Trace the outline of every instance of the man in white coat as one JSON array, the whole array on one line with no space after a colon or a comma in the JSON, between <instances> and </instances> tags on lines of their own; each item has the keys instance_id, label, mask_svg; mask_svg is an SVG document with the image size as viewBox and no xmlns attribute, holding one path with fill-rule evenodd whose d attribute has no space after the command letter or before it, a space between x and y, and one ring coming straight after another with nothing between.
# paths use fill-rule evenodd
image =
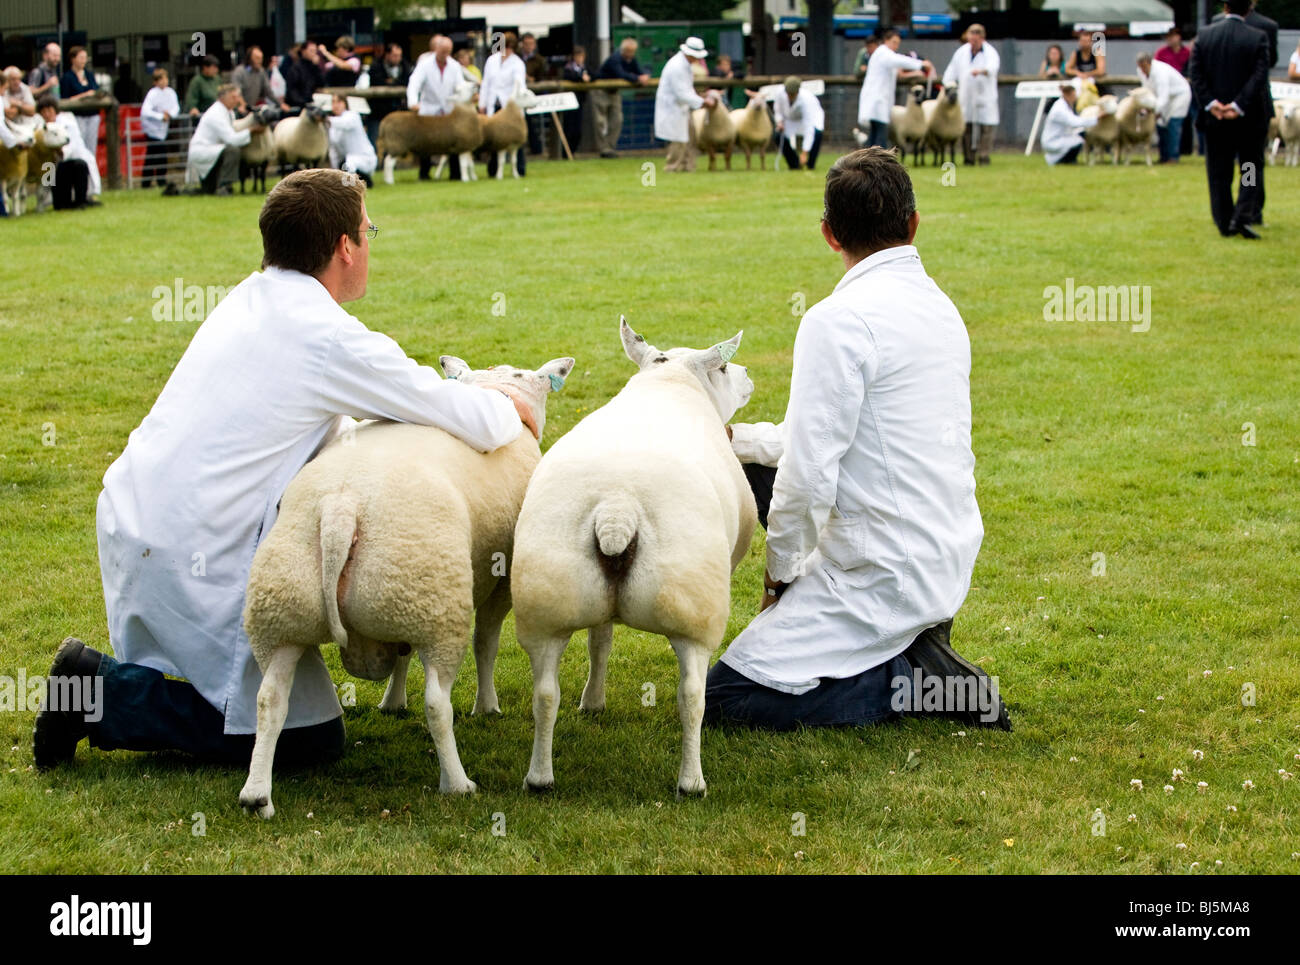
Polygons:
<instances>
[{"instance_id":1,"label":"man in white coat","mask_svg":"<svg viewBox=\"0 0 1300 965\"><path fill-rule=\"evenodd\" d=\"M62 150L63 162L80 161L86 166L87 176L87 195L84 204L91 206L102 204L98 199L102 189L102 182L96 158L85 144L76 116L69 112L57 112L57 100L45 94L38 101L38 113L46 127L56 127L67 136L67 143ZM58 171L56 167L56 179Z\"/></svg>"},{"instance_id":2,"label":"man in white coat","mask_svg":"<svg viewBox=\"0 0 1300 965\"><path fill-rule=\"evenodd\" d=\"M371 226L360 181L326 168L291 173L270 192L260 214L264 266L235 287L199 327L157 400L105 477L97 508L98 543L112 657L100 654L71 637L60 648L49 676L81 693L101 694L89 714L50 704L51 687L36 723L34 750L39 768L71 760L81 737L104 749L176 749L208 759L247 764L254 742L260 674L241 622L246 585L256 546L274 524L281 495L298 470L349 423L347 417L438 425L480 451L489 452L516 439L527 407L507 393L442 379L435 370L412 361L390 337L369 329L340 306L366 293ZM344 744L340 705L326 665L314 651L300 663L287 710L292 759L321 760L339 755Z\"/></svg>"},{"instance_id":3,"label":"man in white coat","mask_svg":"<svg viewBox=\"0 0 1300 965\"><path fill-rule=\"evenodd\" d=\"M1144 51L1137 55L1136 64L1144 86L1155 94L1157 102L1157 135L1160 163L1179 163L1180 149L1183 122L1191 103L1191 88L1189 83L1176 68L1162 61L1154 61L1149 53Z\"/></svg>"},{"instance_id":4,"label":"man in white coat","mask_svg":"<svg viewBox=\"0 0 1300 965\"><path fill-rule=\"evenodd\" d=\"M979 24L972 24L967 31L968 40L957 49L944 72L942 82L945 87L957 86L959 103L965 122L962 144L965 164L989 165L991 151L999 122L998 77L1001 62L998 53L985 39L985 28Z\"/></svg>"},{"instance_id":5,"label":"man in white coat","mask_svg":"<svg viewBox=\"0 0 1300 965\"><path fill-rule=\"evenodd\" d=\"M858 126L868 133L867 146L888 148L888 128L891 110L895 103L897 83L900 77L925 76L934 72L932 62L897 53L902 39L897 30L888 28L882 34L881 43L871 55L859 97Z\"/></svg>"},{"instance_id":6,"label":"man in white coat","mask_svg":"<svg viewBox=\"0 0 1300 965\"><path fill-rule=\"evenodd\" d=\"M689 37L666 63L661 73L655 97L654 130L655 137L668 143L664 170L675 172L694 172L696 148L691 112L703 106L712 107L716 102L716 96L710 91L703 97L695 91L693 65L703 66L708 53L702 41L696 37Z\"/></svg>"},{"instance_id":7,"label":"man in white coat","mask_svg":"<svg viewBox=\"0 0 1300 965\"><path fill-rule=\"evenodd\" d=\"M254 125L244 130L236 130L233 125L234 111L240 97L237 87L231 83L219 86L217 100L204 112L189 143L186 176L187 193L201 193L227 195L231 193L230 185L237 179L240 149L248 144L252 134L263 129L262 125Z\"/></svg>"},{"instance_id":8,"label":"man in white coat","mask_svg":"<svg viewBox=\"0 0 1300 965\"><path fill-rule=\"evenodd\" d=\"M1061 84L1061 97L1055 101L1045 120L1041 142L1046 162L1051 165L1076 163L1079 154L1085 142L1081 132L1096 125L1099 120L1095 117L1081 117L1073 110L1078 97L1078 86L1074 83Z\"/></svg>"},{"instance_id":9,"label":"man in white coat","mask_svg":"<svg viewBox=\"0 0 1300 965\"><path fill-rule=\"evenodd\" d=\"M784 422L729 426L734 449L755 491L760 521L767 528L765 593L759 615L735 638L707 678L706 719L770 728L876 723L919 712L935 712L969 722L1010 728L993 679L952 651L948 638L953 617L966 597L983 530L975 489L969 380L971 347L961 315L925 271L913 243L919 222L910 178L893 151L872 147L843 156L826 177L822 236L847 269L834 292L804 315L795 338L790 394Z\"/></svg>"},{"instance_id":10,"label":"man in white coat","mask_svg":"<svg viewBox=\"0 0 1300 965\"><path fill-rule=\"evenodd\" d=\"M448 37L439 34L433 40L431 53L421 57L411 74L407 86L407 104L409 110L416 111L422 116L440 116L449 113L455 105L455 97L458 87L467 80L460 64L451 57L454 42ZM426 180L430 179L431 159L420 157L419 179ZM461 178L459 157L453 154L450 165L450 177L454 180Z\"/></svg>"},{"instance_id":11,"label":"man in white coat","mask_svg":"<svg viewBox=\"0 0 1300 965\"><path fill-rule=\"evenodd\" d=\"M346 97L335 93L331 102L331 119L328 132L330 161L332 167L361 175L368 187L372 186L372 177L377 165L377 156L366 132L361 117L357 112L348 109Z\"/></svg>"},{"instance_id":12,"label":"man in white coat","mask_svg":"<svg viewBox=\"0 0 1300 965\"><path fill-rule=\"evenodd\" d=\"M494 47L484 63L478 101L479 113L489 116L508 104L518 91L526 89L527 83L526 69L523 60L515 53L518 42L515 33L507 32L500 37L500 49ZM527 151L519 150L516 154L516 166L520 175L525 177ZM497 168L497 152L490 152L487 171L489 178L495 177Z\"/></svg>"}]
</instances>

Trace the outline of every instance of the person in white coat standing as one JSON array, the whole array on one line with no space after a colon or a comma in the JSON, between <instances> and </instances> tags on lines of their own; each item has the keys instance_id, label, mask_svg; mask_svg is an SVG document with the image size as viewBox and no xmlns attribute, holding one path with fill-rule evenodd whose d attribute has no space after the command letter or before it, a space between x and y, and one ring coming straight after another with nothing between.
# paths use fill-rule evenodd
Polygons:
<instances>
[{"instance_id":1,"label":"person in white coat standing","mask_svg":"<svg viewBox=\"0 0 1300 965\"><path fill-rule=\"evenodd\" d=\"M409 110L416 111L423 116L440 116L449 113L455 105L455 97L458 87L466 81L466 76L460 64L451 57L453 43L449 37L438 35L433 41L431 53L420 58L407 83L407 105ZM431 158L421 156L420 161L419 180L430 179ZM458 155L452 155L450 163L450 177L454 180L461 179L460 163Z\"/></svg>"},{"instance_id":2,"label":"person in white coat standing","mask_svg":"<svg viewBox=\"0 0 1300 965\"><path fill-rule=\"evenodd\" d=\"M1136 56L1136 65L1143 82L1142 86L1151 90L1156 95L1157 135L1160 163L1179 163L1180 151L1183 122L1191 104L1191 88L1189 83L1177 69L1162 61L1153 61L1151 54L1144 51Z\"/></svg>"},{"instance_id":3,"label":"person in white coat standing","mask_svg":"<svg viewBox=\"0 0 1300 965\"><path fill-rule=\"evenodd\" d=\"M186 193L231 194L230 185L237 179L241 148L249 143L252 133L263 130L263 125L253 125L244 130L236 130L233 125L235 108L240 98L238 88L232 84L223 84L218 89L217 99L203 114L189 144L186 175Z\"/></svg>"},{"instance_id":4,"label":"person in white coat standing","mask_svg":"<svg viewBox=\"0 0 1300 965\"><path fill-rule=\"evenodd\" d=\"M897 30L888 28L882 34L881 42L869 59L863 85L860 92L858 112L858 126L868 133L867 146L888 147L888 129L891 111L895 103L897 83L900 77L926 76L934 72L932 62L897 53L902 39Z\"/></svg>"},{"instance_id":5,"label":"person in white coat standing","mask_svg":"<svg viewBox=\"0 0 1300 965\"><path fill-rule=\"evenodd\" d=\"M759 614L733 641L708 676L705 718L773 729L876 723L919 712L944 714L975 724L1011 727L992 678L957 654L948 643L952 619L965 599L984 530L975 496L974 459L971 447L970 344L962 317L924 269L913 243L919 222L911 180L894 151L871 147L841 157L827 173L821 234L847 270L833 292L803 315L796 336L789 399L784 422L729 426L734 451L746 469L767 534L764 591Z\"/></svg>"},{"instance_id":6,"label":"person in white coat standing","mask_svg":"<svg viewBox=\"0 0 1300 965\"><path fill-rule=\"evenodd\" d=\"M704 106L712 107L717 101L712 91L701 97L695 90L694 64L703 66L708 53L702 41L696 37L689 37L666 63L661 73L655 97L654 130L655 137L668 143L664 170L675 172L694 172L696 147L690 112Z\"/></svg>"},{"instance_id":7,"label":"person in white coat standing","mask_svg":"<svg viewBox=\"0 0 1300 965\"><path fill-rule=\"evenodd\" d=\"M944 72L942 82L945 87L957 86L959 103L965 122L962 144L965 165L989 165L991 151L999 122L998 74L1000 69L999 53L985 39L985 28L979 24L972 24L967 31L968 40L957 49Z\"/></svg>"},{"instance_id":8,"label":"person in white coat standing","mask_svg":"<svg viewBox=\"0 0 1300 965\"><path fill-rule=\"evenodd\" d=\"M78 740L104 749L179 750L204 758L248 766L257 724L257 694L262 679L241 622L250 564L260 541L275 523L280 498L293 477L330 440L350 425L348 417L437 425L479 451L489 452L514 440L524 425L538 434L528 407L509 393L444 379L433 368L417 364L389 336L369 329L340 306L366 294L370 242L378 228L370 223L362 182L326 168L289 174L269 193L258 218L264 247L261 272L254 272L230 292L200 326L149 413L106 473L97 506L97 537L112 657L95 651L75 638L65 640L48 675L52 681L72 681L72 690L101 697L90 712L52 705L50 695L68 691L69 683L49 688L34 734L35 763L43 769L73 759ZM317 653L303 657L291 692L286 729L276 753L302 762L327 760L341 753L344 743L341 708L329 673Z\"/></svg>"},{"instance_id":9,"label":"person in white coat standing","mask_svg":"<svg viewBox=\"0 0 1300 965\"><path fill-rule=\"evenodd\" d=\"M478 103L479 113L490 116L503 107L515 96L516 91L526 89L527 77L524 61L516 54L518 40L513 32L506 32L500 39L500 49L489 54L484 64ZM519 150L516 155L516 164L520 176L526 176L526 150ZM490 178L495 177L497 166L497 152L490 152L487 173Z\"/></svg>"},{"instance_id":10,"label":"person in white coat standing","mask_svg":"<svg viewBox=\"0 0 1300 965\"><path fill-rule=\"evenodd\" d=\"M1076 163L1078 155L1084 144L1084 138L1081 132L1096 125L1099 120L1095 117L1081 117L1073 109L1078 97L1078 86L1074 83L1061 84L1061 97L1054 102L1045 119L1041 142L1046 162L1050 165Z\"/></svg>"}]
</instances>

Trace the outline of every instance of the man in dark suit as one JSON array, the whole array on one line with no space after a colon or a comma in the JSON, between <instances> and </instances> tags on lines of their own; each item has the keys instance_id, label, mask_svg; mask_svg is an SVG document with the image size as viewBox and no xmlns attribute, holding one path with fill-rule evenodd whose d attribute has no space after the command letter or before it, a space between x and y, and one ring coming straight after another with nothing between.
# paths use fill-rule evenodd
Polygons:
<instances>
[{"instance_id":1,"label":"man in dark suit","mask_svg":"<svg viewBox=\"0 0 1300 965\"><path fill-rule=\"evenodd\" d=\"M375 60L371 67L369 73L371 87L406 87L413 69L412 65L405 59L403 46L395 41L385 45L383 56ZM383 117L395 110L404 109L406 105L405 96L394 98L371 98L370 103L371 112L367 120L367 129L372 143L377 142L379 125Z\"/></svg>"},{"instance_id":2,"label":"man in dark suit","mask_svg":"<svg viewBox=\"0 0 1300 965\"><path fill-rule=\"evenodd\" d=\"M1268 69L1272 70L1277 64L1278 56L1278 37L1279 25L1274 19L1260 13L1252 7L1251 11L1243 18L1248 25L1263 31L1268 38ZM1258 181L1258 204L1252 224L1262 224L1265 195L1264 173L1261 169ZM1267 94L1267 114L1270 119L1274 116L1274 106L1269 85L1266 82L1265 87ZM1222 20L1226 14L1220 13L1213 18L1214 23ZM1264 135L1267 141L1267 130Z\"/></svg>"},{"instance_id":3,"label":"man in dark suit","mask_svg":"<svg viewBox=\"0 0 1300 965\"><path fill-rule=\"evenodd\" d=\"M1225 0L1225 18L1204 28L1198 35L1189 65L1189 77L1201 108L1196 122L1206 135L1206 165L1212 215L1222 235L1258 239L1259 235L1250 227L1256 216L1268 121L1268 36L1245 23L1244 16L1250 12L1253 0ZM1232 197L1233 165L1239 160L1241 167L1241 182L1235 206Z\"/></svg>"}]
</instances>

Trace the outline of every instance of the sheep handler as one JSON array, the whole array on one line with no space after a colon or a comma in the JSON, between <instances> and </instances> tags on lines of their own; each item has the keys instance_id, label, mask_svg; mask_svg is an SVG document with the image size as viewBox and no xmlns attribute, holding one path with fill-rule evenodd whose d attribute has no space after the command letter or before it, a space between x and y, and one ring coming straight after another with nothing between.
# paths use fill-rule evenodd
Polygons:
<instances>
[{"instance_id":1,"label":"sheep handler","mask_svg":"<svg viewBox=\"0 0 1300 965\"><path fill-rule=\"evenodd\" d=\"M668 60L661 73L655 99L654 124L655 137L668 142L664 171L687 172L696 170L696 147L691 112L701 107L713 107L717 100L711 91L702 97L695 92L693 65L703 65L708 52L700 38L688 37L675 55Z\"/></svg>"},{"instance_id":2,"label":"sheep handler","mask_svg":"<svg viewBox=\"0 0 1300 965\"><path fill-rule=\"evenodd\" d=\"M729 425L728 434L754 490L760 521L767 530L765 588L759 614L732 642L707 678L705 719L776 729L885 722L907 714L936 713L968 722L1011 729L994 679L958 655L948 643L952 620L965 598L984 529L975 496L969 380L971 357L966 327L956 308L925 272L913 243L919 222L910 176L893 151L871 147L841 157L827 173L821 235L847 268L834 292L805 313L795 338L790 394L784 422Z\"/></svg>"},{"instance_id":3,"label":"sheep handler","mask_svg":"<svg viewBox=\"0 0 1300 965\"><path fill-rule=\"evenodd\" d=\"M253 747L261 677L241 621L248 574L260 538L271 530L284 489L303 465L355 419L381 419L439 426L479 451L489 452L518 438L522 422L538 435L527 404L511 395L449 380L409 358L392 338L368 328L340 306L366 292L370 241L379 229L369 222L361 179L343 171L317 169L291 173L269 192L259 218L264 251L261 268L235 287L199 327L155 403L106 474L97 507L97 537L112 656L99 653L71 636L58 648L34 731L34 762L43 769L71 760L82 737L101 749L179 750L206 760L247 766ZM342 711L330 676L318 653L308 653L299 664L276 762L316 763L336 758L345 747Z\"/></svg>"}]
</instances>

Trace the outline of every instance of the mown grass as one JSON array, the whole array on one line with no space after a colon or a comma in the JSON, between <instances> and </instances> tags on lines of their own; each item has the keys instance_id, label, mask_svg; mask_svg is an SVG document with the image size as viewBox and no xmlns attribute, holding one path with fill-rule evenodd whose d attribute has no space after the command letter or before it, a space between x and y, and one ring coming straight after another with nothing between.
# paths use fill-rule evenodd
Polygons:
<instances>
[{"instance_id":1,"label":"mown grass","mask_svg":"<svg viewBox=\"0 0 1300 965\"><path fill-rule=\"evenodd\" d=\"M522 791L532 732L528 665L507 624L496 676L504 717L473 719L471 656L455 693L460 754L481 792L472 798L441 798L414 673L410 714L396 719L375 711L382 686L357 680L358 706L346 712L351 750L336 766L275 775L276 818L263 824L237 808L242 770L194 767L180 757L80 750L75 766L44 775L31 769L31 712L0 713L0 870L11 872L1190 872L1295 872L1300 840L1295 821L1300 748L1295 557L1300 430L1293 386L1300 335L1295 255L1300 237L1300 171L1269 169L1266 241L1221 240L1211 227L1201 167L1047 170L1040 159L999 155L990 169L960 169L952 186L933 167L914 171L922 223L918 244L929 272L960 308L971 332L978 492L987 534L953 640L999 678L1017 724L1011 735L929 721L872 729L775 734L709 729L702 744L708 799L674 800L679 750L675 660L665 641L618 627L605 715L581 717L575 708L586 669L585 640L576 637L562 664L564 702L555 736L556 793L539 799ZM369 295L350 310L427 363L448 352L478 364L536 364L571 353L579 366L548 408L547 443L615 393L630 372L615 331L620 311L659 346L706 344L745 328L741 356L758 388L742 418L779 420L786 403L796 292L812 303L831 290L842 269L818 237L822 173L663 175L645 186L641 158L534 166L522 182L379 185L367 203L382 231L373 248ZM9 256L0 261L0 579L0 674L44 673L57 642L69 632L106 648L93 508L103 473L150 406L197 324L152 320L155 285L234 285L259 263L258 196L200 200L111 193L102 209L6 222ZM1151 286L1151 331L1134 334L1126 323L1044 322L1043 290L1072 276L1077 284ZM756 613L764 547L760 535L734 581L730 638ZM1254 685L1255 705L1242 706L1242 684ZM1166 795L1173 767L1187 775ZM642 706L647 681L659 699Z\"/></svg>"}]
</instances>

